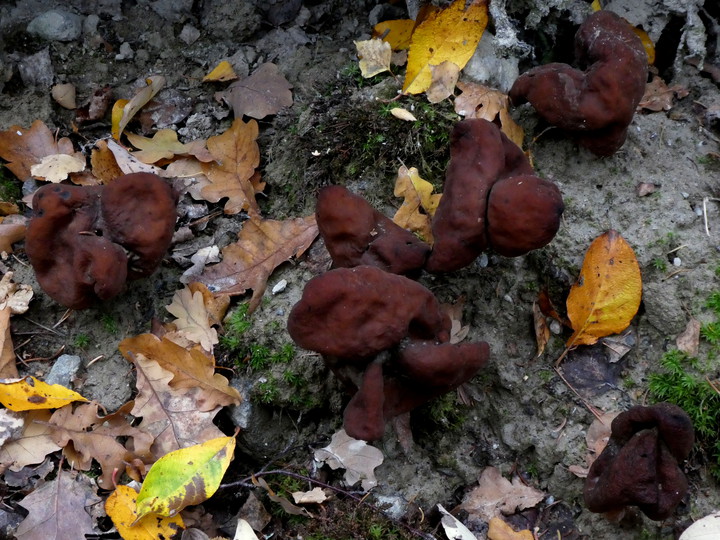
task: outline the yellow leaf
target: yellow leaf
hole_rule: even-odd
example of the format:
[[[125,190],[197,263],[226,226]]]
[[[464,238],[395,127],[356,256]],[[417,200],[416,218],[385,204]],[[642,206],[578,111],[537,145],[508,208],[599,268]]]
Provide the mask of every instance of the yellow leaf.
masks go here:
[[[393,116],[399,119],[406,121],[417,121],[417,119],[411,112],[406,109],[398,107],[395,107],[390,110],[390,112]]]
[[[647,33],[641,28],[637,27],[633,27],[633,30],[636,34],[640,38],[647,55],[648,59],[648,64],[654,64],[655,58],[655,48],[653,43],[651,39]]]
[[[112,112],[112,136],[118,141],[122,133],[129,122],[140,109],[152,99],[165,84],[165,77],[158,75],[151,76],[146,79],[147,86],[138,91],[129,101],[125,100],[118,100],[113,107]]]
[[[642,290],[642,281],[638,262],[632,249],[617,231],[610,230],[594,240],[587,250],[578,281],[572,287],[567,300],[567,312],[574,332],[567,343],[567,347],[592,344],[600,338],[623,331],[630,323],[640,305]]]
[[[0,402],[9,409],[15,411],[21,411],[58,408],[74,401],[89,401],[79,394],[58,384],[49,385],[29,375],[23,379],[0,383]]]
[[[375,25],[373,31],[373,37],[378,37],[389,43],[392,49],[396,51],[409,48],[413,30],[415,26],[415,21],[408,19],[401,19],[399,20],[392,20],[381,22]]]
[[[135,158],[146,164],[152,164],[163,159],[171,159],[177,154],[184,154],[188,153],[188,148],[186,144],[179,142],[177,133],[171,129],[163,129],[158,131],[150,138],[130,133],[126,133],[126,137],[133,146],[142,150],[131,153]]]
[[[430,86],[432,80],[431,65],[438,65],[445,61],[451,61],[462,69],[472,56],[487,24],[488,18],[488,0],[473,0],[465,10],[465,0],[456,0],[448,8],[431,14],[416,27],[411,39],[406,76],[402,92],[414,94],[426,91]]]
[[[82,153],[79,152],[74,154],[55,154],[46,156],[38,163],[31,166],[31,173],[33,177],[54,183],[58,183],[68,178],[69,173],[80,172],[84,171],[86,166],[86,160]]]
[[[432,194],[433,188],[432,184],[421,178],[417,169],[413,167],[409,169],[403,165],[399,170],[394,190],[394,195],[405,199],[393,218],[396,224],[419,235],[425,241],[432,245],[432,237],[430,221],[436,210],[440,200],[441,194]]]
[[[594,12],[599,11],[603,8],[602,7],[600,0],[593,0],[591,4],[591,7]]]
[[[354,41],[357,49],[359,59],[359,67],[364,78],[369,78],[385,71],[389,71],[392,54],[392,50],[389,43],[378,38],[374,38],[370,40],[360,41]]]
[[[148,516],[138,519],[136,508],[137,492],[129,486],[119,485],[109,496],[105,503],[105,510],[120,534],[123,540],[154,540],[160,538],[172,538],[184,525],[181,516],[156,518],[156,516]]]
[[[168,517],[175,515],[187,506],[200,504],[212,496],[219,486],[223,476],[232,459],[235,446],[235,437],[220,437],[203,443],[174,451],[167,454],[154,463],[147,475],[137,498],[136,512],[139,520],[150,513]]]
[[[530,530],[524,530],[516,532],[512,527],[499,517],[494,517],[489,521],[488,540],[532,540],[535,538]]]
[[[523,148],[524,136],[524,130],[513,119],[507,109],[501,109],[498,114],[500,119],[501,127],[501,131],[516,145],[520,148]]]
[[[214,81],[227,81],[237,79],[238,77],[232,66],[227,60],[223,60],[209,73],[203,77],[202,82]]]

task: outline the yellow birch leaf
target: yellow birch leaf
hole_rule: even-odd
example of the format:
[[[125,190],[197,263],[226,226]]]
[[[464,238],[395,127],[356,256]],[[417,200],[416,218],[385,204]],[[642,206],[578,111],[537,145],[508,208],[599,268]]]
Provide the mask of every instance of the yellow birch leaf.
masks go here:
[[[400,19],[398,20],[392,20],[381,22],[375,25],[373,29],[373,33],[372,37],[378,37],[389,43],[393,51],[409,49],[412,35],[416,22],[411,19]]]
[[[494,517],[489,521],[488,540],[533,540],[534,536],[530,530],[515,531],[512,527],[499,517]]]
[[[170,159],[179,154],[184,154],[188,153],[188,146],[178,140],[178,135],[173,129],[161,129],[150,138],[131,133],[126,133],[126,137],[132,145],[141,150],[131,153],[135,158],[146,164],[153,164],[162,159]]]
[[[138,519],[136,508],[136,501],[139,493],[127,485],[119,485],[109,496],[105,503],[105,510],[115,526],[123,540],[151,540],[174,537],[180,529],[185,527],[181,516],[157,518],[156,516],[148,516]]]
[[[359,59],[359,65],[363,78],[369,78],[385,71],[389,71],[392,55],[392,50],[389,43],[378,38],[374,38],[370,40],[358,41],[354,42],[356,46]]]
[[[163,76],[158,75],[151,76],[146,79],[147,86],[139,90],[129,101],[125,100],[118,100],[113,107],[112,112],[112,136],[118,141],[122,133],[129,122],[140,109],[151,100],[164,85],[166,80]],[[124,102],[121,107],[120,102]]]
[[[488,0],[473,0],[465,10],[465,0],[456,0],[448,8],[431,14],[416,27],[413,33],[409,50],[407,70],[402,92],[414,94],[424,92],[429,88],[432,81],[431,65],[438,65],[445,61],[451,61],[462,69],[472,56],[488,22]]]
[[[89,401],[79,394],[58,384],[51,385],[28,376],[23,379],[0,383],[0,402],[9,409],[15,411],[21,411],[58,408],[74,401]]]
[[[218,81],[222,82],[237,79],[238,77],[232,66],[227,60],[223,60],[209,73],[203,77],[202,81],[205,82],[214,81]]]
[[[148,472],[137,498],[136,512],[139,520],[150,513],[168,517],[175,515],[187,506],[200,504],[211,497],[217,489],[232,459],[235,446],[235,437],[219,437],[200,444],[180,449],[167,454],[154,463]]]
[[[642,292],[642,279],[638,263],[633,250],[617,231],[611,230],[595,239],[587,250],[578,281],[572,287],[567,300],[567,312],[574,332],[567,343],[567,347],[593,344],[600,338],[623,331],[630,323],[639,308]]]
[[[392,220],[398,225],[417,234],[428,243],[432,245],[431,218],[437,208],[441,194],[432,194],[433,188],[432,184],[421,178],[417,169],[413,167],[409,169],[403,165],[399,170],[394,190],[394,195],[405,199]]]

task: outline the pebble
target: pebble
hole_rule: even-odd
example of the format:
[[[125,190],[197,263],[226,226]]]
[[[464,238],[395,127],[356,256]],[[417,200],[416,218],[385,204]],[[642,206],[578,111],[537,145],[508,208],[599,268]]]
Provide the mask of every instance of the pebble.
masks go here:
[[[190,45],[196,41],[200,36],[200,31],[196,28],[190,24],[186,24],[182,29],[179,36],[180,40],[184,42],[186,45]]]
[[[115,57],[116,60],[129,60],[133,58],[134,52],[129,43],[124,42],[120,45],[119,52]]]
[[[48,384],[59,384],[65,387],[69,387],[72,380],[75,376],[79,369],[81,364],[81,358],[75,355],[63,354],[56,360],[47,376],[45,378],[45,382]]]
[[[54,79],[54,71],[48,50],[47,48],[37,53],[29,56],[23,59],[18,65],[18,69],[21,79],[26,86],[33,86],[49,88],[52,84]]]
[[[82,28],[82,18],[78,15],[61,10],[50,10],[35,17],[27,26],[27,32],[29,33],[51,41],[71,41],[76,39],[80,36]]]

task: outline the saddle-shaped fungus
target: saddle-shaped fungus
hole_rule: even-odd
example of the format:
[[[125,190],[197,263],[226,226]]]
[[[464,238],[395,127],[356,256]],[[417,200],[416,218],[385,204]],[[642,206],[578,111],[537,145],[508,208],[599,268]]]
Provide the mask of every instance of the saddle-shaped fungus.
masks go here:
[[[512,103],[517,105],[528,101],[546,121],[576,136],[580,144],[599,156],[609,156],[621,147],[626,139],[628,127],[645,90],[648,69],[647,56],[641,41],[627,21],[610,11],[601,10],[590,15],[577,31],[575,38],[575,57],[582,70],[563,63],[553,63],[531,69],[516,80],[509,93]]]
[[[660,403],[649,407],[636,406],[617,416],[611,424],[611,436],[606,447],[590,468],[584,487],[584,498],[588,509],[594,512],[605,512],[618,511],[627,506],[636,506],[652,520],[663,520],[670,516],[687,492],[689,486],[680,465],[688,456],[694,443],[694,432],[691,420],[681,408],[669,403]]]
[[[446,272],[456,270],[468,265],[481,253],[489,248],[504,256],[518,256],[548,244],[557,232],[564,207],[559,189],[550,181],[537,177],[523,151],[505,136],[495,124],[481,119],[470,119],[457,123],[451,135],[450,150],[451,156],[446,175],[443,195],[432,221],[434,245],[424,269],[432,272]]]
[[[90,307],[95,301],[111,299],[123,290],[126,280],[139,278],[151,274],[161,261],[170,244],[176,219],[177,194],[166,182],[156,175],[145,173],[136,173],[119,177],[106,186],[77,186],[61,184],[46,185],[39,189],[33,197],[33,216],[28,225],[25,248],[40,285],[50,297],[69,308],[80,309]]]
[[[319,232],[333,260],[334,267],[352,267],[362,265],[372,265],[392,273],[405,275],[418,272],[423,266],[430,250],[430,246],[376,210],[363,198],[340,186],[328,186],[319,191],[316,209],[316,214]]]
[[[438,301],[428,289],[406,277],[389,273],[372,266],[359,266],[331,270],[309,281],[300,300],[289,314],[288,329],[294,341],[303,348],[319,352],[335,374],[354,394],[344,412],[344,427],[350,437],[366,440],[377,440],[383,436],[386,421],[456,388],[473,377],[487,361],[489,354],[487,342],[449,344],[451,320],[441,309]]]

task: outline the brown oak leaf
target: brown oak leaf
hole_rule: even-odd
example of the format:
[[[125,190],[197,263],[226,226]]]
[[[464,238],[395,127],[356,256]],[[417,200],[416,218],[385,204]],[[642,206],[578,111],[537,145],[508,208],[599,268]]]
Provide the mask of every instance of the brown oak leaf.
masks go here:
[[[232,84],[223,92],[219,92],[215,97],[225,101],[232,107],[236,119],[240,119],[244,115],[257,119],[261,119],[269,115],[275,114],[283,108],[291,106],[293,102],[291,86],[276,64],[270,63],[264,63],[255,70],[251,75]]]

